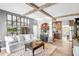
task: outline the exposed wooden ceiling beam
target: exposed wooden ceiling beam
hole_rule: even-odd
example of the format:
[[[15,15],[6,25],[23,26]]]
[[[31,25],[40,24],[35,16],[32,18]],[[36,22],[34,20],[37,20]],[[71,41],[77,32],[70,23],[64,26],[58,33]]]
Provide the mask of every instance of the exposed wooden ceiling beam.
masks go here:
[[[51,6],[56,4],[58,3],[47,3],[43,5],[38,8],[37,6],[37,9],[35,8],[27,13],[23,14],[26,15],[27,15],[35,12],[41,10],[39,9],[43,9]],[[31,6],[29,3],[25,3],[27,4]]]
[[[44,14],[50,17],[55,20],[57,20],[55,18],[48,13],[46,12],[42,9],[33,3],[28,3],[28,5],[32,7],[37,10],[38,10]]]
[[[28,5],[34,8],[38,8],[36,9],[40,8],[33,3],[25,3]]]
[[[74,14],[69,14],[61,16],[54,17],[57,18],[55,19],[62,18],[72,16],[79,16],[79,13],[72,13]]]
[[[43,10],[41,10],[39,11],[46,15],[50,17],[52,17],[52,16]]]

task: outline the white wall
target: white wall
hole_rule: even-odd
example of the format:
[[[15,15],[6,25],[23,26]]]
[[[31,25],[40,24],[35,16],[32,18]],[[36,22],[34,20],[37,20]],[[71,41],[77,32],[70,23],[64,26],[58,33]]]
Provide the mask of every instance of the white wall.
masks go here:
[[[37,25],[33,25],[33,34],[37,39],[38,31],[37,33],[38,28]]]
[[[2,41],[2,47],[6,46],[5,45],[4,37],[6,34],[6,22],[5,24],[6,20],[6,14],[5,13],[1,13],[0,11],[0,41]]]

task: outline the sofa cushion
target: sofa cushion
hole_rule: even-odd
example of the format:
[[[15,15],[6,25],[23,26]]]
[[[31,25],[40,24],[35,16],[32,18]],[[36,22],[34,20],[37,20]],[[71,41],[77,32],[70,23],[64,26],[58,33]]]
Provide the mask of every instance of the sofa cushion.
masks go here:
[[[25,42],[25,40],[24,36],[20,36],[20,42]]]
[[[13,38],[15,42],[18,42],[18,40],[16,36],[13,37]]]
[[[25,39],[25,43],[30,43],[31,40],[30,35],[31,34],[25,34],[27,35],[23,35]]]
[[[11,37],[13,36],[5,36],[5,41],[10,42],[11,42],[15,40]]]
[[[5,36],[5,41],[10,44],[17,43],[18,41],[16,37],[17,36]]]

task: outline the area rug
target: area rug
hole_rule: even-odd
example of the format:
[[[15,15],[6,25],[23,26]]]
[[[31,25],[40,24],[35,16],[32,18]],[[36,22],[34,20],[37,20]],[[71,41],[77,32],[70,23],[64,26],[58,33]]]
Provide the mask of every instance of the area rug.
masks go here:
[[[53,46],[53,45],[49,48],[42,49],[44,48],[42,47],[41,47],[36,50],[35,49],[34,55],[37,56],[50,56],[52,54],[54,54],[52,53],[56,50],[56,46]],[[26,52],[24,47],[19,50],[8,55],[9,56],[33,56],[32,51],[33,50],[27,49],[27,50]]]

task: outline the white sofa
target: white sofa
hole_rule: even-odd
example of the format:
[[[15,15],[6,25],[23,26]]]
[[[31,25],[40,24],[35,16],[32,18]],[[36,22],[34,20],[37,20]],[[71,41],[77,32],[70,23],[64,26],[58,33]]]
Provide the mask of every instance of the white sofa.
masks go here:
[[[6,52],[10,54],[10,53],[15,51],[19,49],[21,49],[22,45],[23,47],[25,43],[29,43],[37,39],[38,38],[34,38],[36,37],[31,34],[24,34],[26,35],[22,34],[22,35],[10,36],[5,36],[6,46]]]

